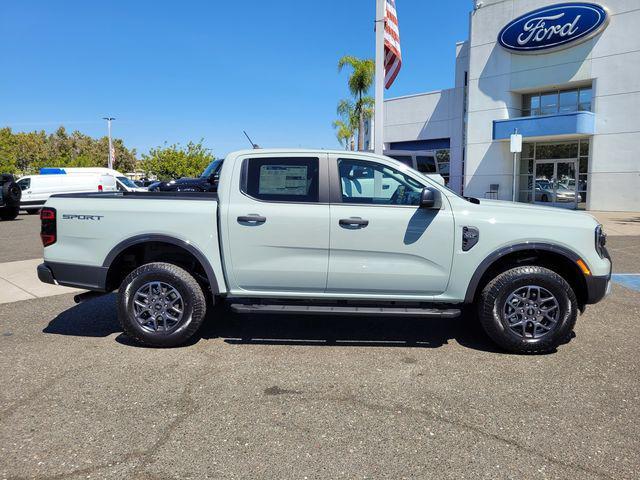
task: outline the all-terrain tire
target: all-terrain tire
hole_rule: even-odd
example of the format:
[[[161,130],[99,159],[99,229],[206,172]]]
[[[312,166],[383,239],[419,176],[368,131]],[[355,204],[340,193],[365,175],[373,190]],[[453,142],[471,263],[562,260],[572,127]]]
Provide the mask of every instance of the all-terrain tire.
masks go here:
[[[18,217],[19,213],[19,208],[15,207],[4,207],[0,208],[0,220],[6,221],[9,220],[14,220]]]
[[[150,263],[138,267],[125,278],[120,287],[117,300],[118,308],[118,317],[124,333],[142,345],[157,347],[174,347],[186,343],[200,328],[206,313],[206,301],[202,288],[194,278],[185,270],[175,265],[167,263]],[[153,285],[171,286],[181,298],[182,317],[171,329],[164,330],[162,325],[154,327],[154,320],[150,321],[151,325],[142,323],[136,319],[136,310],[140,316],[140,304],[141,296],[136,297],[136,292],[146,292],[151,294],[149,300],[144,300],[145,304],[144,308],[149,307],[148,312],[141,315],[143,322],[148,314],[154,311],[157,305],[162,305],[164,295],[155,293],[163,291]],[[152,285],[153,290],[148,290],[148,285]],[[176,310],[171,313],[176,316]],[[155,323],[163,324],[161,320]],[[177,298],[174,293],[172,298]]]
[[[514,268],[500,274],[486,285],[481,294],[478,308],[481,325],[492,340],[505,350],[515,353],[545,353],[553,351],[570,337],[576,322],[578,310],[576,295],[571,287],[563,277],[549,269],[533,265]],[[525,291],[528,286],[533,286],[533,298],[538,287],[553,295],[557,303],[557,313],[551,312],[556,321],[552,324],[546,320],[549,332],[537,327],[538,337],[528,335],[531,331],[536,332],[536,328],[532,322],[523,322],[522,333],[519,327],[512,326],[527,312],[526,308],[521,309],[525,311],[510,322],[506,313],[511,308],[506,304],[512,293]],[[535,316],[538,307],[536,301],[536,306],[530,305],[534,316],[529,318],[543,318]],[[555,303],[551,302],[546,305],[547,308]]]

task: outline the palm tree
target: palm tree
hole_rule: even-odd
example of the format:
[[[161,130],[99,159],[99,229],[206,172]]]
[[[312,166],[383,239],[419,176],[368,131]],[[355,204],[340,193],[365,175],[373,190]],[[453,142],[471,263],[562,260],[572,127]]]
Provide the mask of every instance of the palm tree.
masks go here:
[[[358,150],[363,150],[364,146],[364,123],[368,109],[372,109],[372,102],[370,97],[366,97],[366,94],[370,89],[374,82],[375,70],[375,63],[373,59],[360,59],[354,56],[346,55],[341,58],[338,63],[338,71],[341,72],[343,68],[347,66],[351,67],[352,71],[349,77],[348,84],[350,92],[354,96],[355,102],[353,106],[355,115],[358,120]]]
[[[353,150],[353,141],[354,131],[349,124],[346,123],[342,120],[337,120],[333,122],[333,126],[336,130],[336,136],[341,145],[345,146],[345,150]]]

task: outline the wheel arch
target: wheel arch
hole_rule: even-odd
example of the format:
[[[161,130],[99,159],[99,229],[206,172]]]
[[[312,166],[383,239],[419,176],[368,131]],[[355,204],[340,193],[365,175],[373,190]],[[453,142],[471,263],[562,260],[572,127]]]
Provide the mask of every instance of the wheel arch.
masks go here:
[[[204,254],[195,246],[187,241],[163,234],[142,234],[125,240],[116,245],[108,254],[103,262],[102,266],[108,269],[106,276],[106,283],[107,291],[117,288],[121,280],[131,271],[139,265],[133,264],[133,268],[121,268],[128,253],[135,254],[144,251],[152,246],[161,248],[155,255],[162,255],[162,246],[168,246],[167,252],[174,254],[187,253],[187,258],[193,259],[202,269],[212,294],[215,295],[219,294],[218,282],[212,266]],[[162,261],[162,256],[157,259]]]
[[[465,295],[465,303],[469,304],[474,303],[481,291],[488,282],[500,273],[514,267],[528,263],[546,267],[561,275],[573,288],[581,308],[587,303],[588,295],[587,281],[576,262],[582,258],[569,248],[551,243],[527,242],[503,247],[493,252],[482,261],[472,276]]]

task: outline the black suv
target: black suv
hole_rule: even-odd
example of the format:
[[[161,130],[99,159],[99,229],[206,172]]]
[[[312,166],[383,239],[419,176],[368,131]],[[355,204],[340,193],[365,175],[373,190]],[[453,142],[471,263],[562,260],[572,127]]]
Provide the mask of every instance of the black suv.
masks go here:
[[[223,160],[221,159],[212,161],[199,178],[182,178],[165,182],[159,182],[149,186],[149,191],[169,191],[192,192],[216,192],[218,185],[219,175]]]
[[[21,190],[12,174],[0,174],[0,220],[13,220],[18,216],[20,208]]]

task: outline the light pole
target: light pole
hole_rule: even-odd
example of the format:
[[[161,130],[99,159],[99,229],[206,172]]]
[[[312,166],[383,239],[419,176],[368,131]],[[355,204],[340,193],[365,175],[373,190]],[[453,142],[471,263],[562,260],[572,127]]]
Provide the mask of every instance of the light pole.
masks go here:
[[[108,167],[109,169],[113,169],[113,156],[112,154],[113,150],[111,134],[111,122],[116,119],[113,117],[102,117],[104,118],[102,119],[107,121],[108,133]]]

